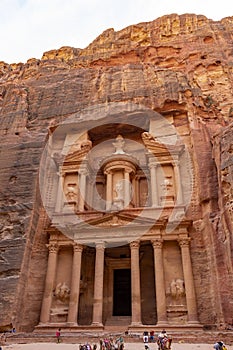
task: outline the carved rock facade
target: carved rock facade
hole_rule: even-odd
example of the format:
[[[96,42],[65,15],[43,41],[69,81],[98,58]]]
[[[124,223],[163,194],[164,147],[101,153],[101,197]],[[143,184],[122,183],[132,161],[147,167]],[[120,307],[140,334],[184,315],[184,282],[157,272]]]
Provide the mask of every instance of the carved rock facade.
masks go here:
[[[0,63],[1,168],[0,172],[1,188],[0,247],[0,304],[1,324],[13,323],[19,330],[29,331],[60,326],[70,328],[107,329],[113,325],[134,330],[143,329],[148,325],[199,329],[203,327],[216,329],[231,325],[233,321],[232,210],[233,197],[232,182],[232,109],[232,43],[233,17],[214,22],[202,16],[190,15],[169,15],[151,22],[130,26],[118,32],[107,30],[84,50],[66,47],[45,53],[41,60],[31,59],[25,64],[12,64]]]

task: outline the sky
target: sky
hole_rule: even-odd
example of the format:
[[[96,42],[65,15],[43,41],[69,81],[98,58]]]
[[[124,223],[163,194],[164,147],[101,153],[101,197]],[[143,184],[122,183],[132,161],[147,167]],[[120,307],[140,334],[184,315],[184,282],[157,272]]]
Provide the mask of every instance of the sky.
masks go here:
[[[84,48],[106,29],[113,28],[117,31],[122,29],[130,25],[150,21],[162,16],[174,13],[181,14],[188,13],[201,14],[213,20],[220,20],[225,17],[233,16],[233,0],[133,0],[32,0],[0,0],[0,62],[13,63],[25,62],[31,58],[41,59],[44,52],[65,46],[69,46],[77,48]]]

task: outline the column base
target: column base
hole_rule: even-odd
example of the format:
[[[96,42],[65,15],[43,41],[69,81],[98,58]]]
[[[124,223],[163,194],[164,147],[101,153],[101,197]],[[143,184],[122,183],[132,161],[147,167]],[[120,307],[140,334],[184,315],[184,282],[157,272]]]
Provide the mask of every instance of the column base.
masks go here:
[[[165,327],[169,325],[168,321],[165,320],[161,321],[163,320],[159,321],[158,321],[156,325],[157,326],[162,327],[160,328]]]
[[[152,204],[152,208],[159,208],[161,207],[157,204]]]
[[[46,326],[50,325],[50,322],[48,321],[46,322],[40,321],[38,325],[39,326],[43,326],[41,327]]]
[[[73,326],[77,327],[78,325],[78,323],[76,322],[69,322],[69,320],[66,324],[68,325],[66,326],[75,327]]]
[[[103,329],[104,327],[102,323],[98,322],[94,322],[91,324],[91,328],[99,329]]]
[[[144,325],[140,322],[133,322],[128,326],[128,330],[135,331],[141,330],[143,326]]]
[[[195,320],[193,321],[189,321],[187,322],[188,326],[193,327],[202,327],[200,328],[204,327],[200,324],[200,322]]]

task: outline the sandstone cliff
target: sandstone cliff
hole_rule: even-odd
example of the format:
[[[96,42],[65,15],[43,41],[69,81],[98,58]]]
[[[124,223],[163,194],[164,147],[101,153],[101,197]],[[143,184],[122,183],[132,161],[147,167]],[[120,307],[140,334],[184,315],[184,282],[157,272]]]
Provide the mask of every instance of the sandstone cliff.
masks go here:
[[[141,104],[164,115],[169,115],[176,129],[189,146],[193,156],[195,179],[195,192],[187,214],[194,222],[194,229],[190,234],[192,238],[192,258],[195,262],[194,269],[201,323],[208,325],[232,324],[233,266],[232,205],[233,201],[232,178],[233,103],[232,99],[233,77],[233,16],[217,22],[192,14],[179,15],[173,14],[149,22],[130,26],[118,32],[108,29],[84,50],[68,47],[64,47],[44,53],[42,59],[29,59],[26,64],[8,64],[0,61],[0,80],[1,160],[0,181],[1,185],[0,248],[0,324],[14,322],[20,329],[31,330],[38,322],[42,296],[47,252],[45,245],[47,239],[44,229],[47,224],[47,217],[43,210],[38,189],[38,171],[42,153],[50,127],[58,125],[71,115],[91,106],[123,101]]]

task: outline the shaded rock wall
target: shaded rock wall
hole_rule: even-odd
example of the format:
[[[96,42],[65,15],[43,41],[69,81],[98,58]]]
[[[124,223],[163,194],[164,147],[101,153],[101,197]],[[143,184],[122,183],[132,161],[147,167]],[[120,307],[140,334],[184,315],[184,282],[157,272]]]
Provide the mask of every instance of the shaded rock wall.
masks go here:
[[[193,221],[191,249],[200,322],[206,325],[218,325],[232,322],[232,298],[233,292],[232,269],[232,123],[233,111],[232,93],[233,65],[232,53],[233,35],[233,17],[228,17],[216,23],[203,16],[175,14],[159,18],[152,22],[130,26],[118,32],[108,29],[84,50],[67,47],[46,52],[41,59],[29,59],[26,64],[19,63],[11,64],[0,62],[0,107],[1,159],[0,180],[1,186],[0,203],[1,207],[0,226],[0,325],[12,321],[19,329],[30,330],[38,323],[44,282],[47,254],[44,243],[47,239],[44,229],[48,222],[41,205],[38,187],[38,174],[41,157],[48,134],[49,127],[57,125],[87,107],[121,101],[139,103],[169,118],[189,148],[193,159],[193,169],[195,176],[193,197],[186,216]]]

